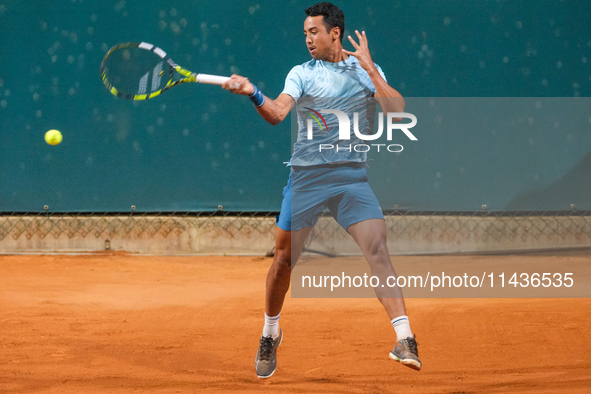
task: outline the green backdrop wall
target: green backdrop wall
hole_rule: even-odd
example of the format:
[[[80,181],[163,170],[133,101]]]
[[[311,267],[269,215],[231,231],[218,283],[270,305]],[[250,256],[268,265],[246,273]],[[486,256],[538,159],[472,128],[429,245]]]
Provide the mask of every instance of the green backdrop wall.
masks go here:
[[[284,164],[290,157],[290,121],[271,127],[260,118],[247,98],[235,96],[214,86],[183,85],[147,102],[130,102],[114,98],[103,88],[98,71],[104,53],[115,44],[127,41],[148,41],[165,49],[176,62],[191,70],[222,75],[237,73],[248,77],[273,99],[282,91],[285,76],[293,66],[309,60],[303,34],[304,9],[314,2],[294,1],[164,1],[108,0],[41,1],[0,0],[0,212],[38,212],[47,204],[51,211],[128,211],[133,204],[140,211],[215,211],[219,205],[229,211],[276,211],[280,207],[281,193],[289,172]],[[404,141],[404,151],[394,156],[376,155],[370,169],[371,182],[384,208],[427,210],[478,210],[483,203],[493,210],[565,210],[573,203],[579,208],[591,210],[591,30],[588,23],[589,1],[372,1],[336,1],[346,14],[346,34],[356,29],[367,31],[374,61],[382,67],[390,84],[408,98],[407,111],[417,114],[416,142]],[[42,137],[48,129],[60,129],[65,139],[59,146],[47,146]]]

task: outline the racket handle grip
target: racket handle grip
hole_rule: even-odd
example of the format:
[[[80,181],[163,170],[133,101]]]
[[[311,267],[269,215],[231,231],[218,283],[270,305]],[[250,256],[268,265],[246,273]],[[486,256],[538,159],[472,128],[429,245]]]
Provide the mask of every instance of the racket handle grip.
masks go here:
[[[214,75],[204,74],[195,74],[196,82],[199,83],[208,84],[221,85],[230,78],[228,77],[218,76]]]

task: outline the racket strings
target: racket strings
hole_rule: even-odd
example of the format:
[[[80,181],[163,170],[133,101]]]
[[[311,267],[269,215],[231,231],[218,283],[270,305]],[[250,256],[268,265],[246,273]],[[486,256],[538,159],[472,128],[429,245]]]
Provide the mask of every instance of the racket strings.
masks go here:
[[[160,73],[163,71],[163,63],[165,62],[160,62],[154,68],[152,74],[152,92],[158,90],[161,84],[161,80],[162,80],[161,76],[164,74]]]
[[[141,48],[125,48],[125,49],[113,51],[105,61],[104,68],[104,76],[111,85],[115,87],[120,95],[124,96],[147,95],[164,89],[172,79],[174,70],[167,60],[152,52]]]

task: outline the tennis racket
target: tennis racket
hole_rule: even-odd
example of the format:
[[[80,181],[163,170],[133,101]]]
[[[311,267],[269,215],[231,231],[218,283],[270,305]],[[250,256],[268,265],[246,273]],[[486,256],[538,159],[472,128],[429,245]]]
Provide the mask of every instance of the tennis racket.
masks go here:
[[[160,48],[145,42],[134,43],[123,43],[115,46],[108,51],[101,64],[101,74],[103,83],[108,91],[118,97],[133,100],[144,100],[153,98],[174,86],[187,82],[221,85],[230,78],[221,76],[194,73],[179,66]]]

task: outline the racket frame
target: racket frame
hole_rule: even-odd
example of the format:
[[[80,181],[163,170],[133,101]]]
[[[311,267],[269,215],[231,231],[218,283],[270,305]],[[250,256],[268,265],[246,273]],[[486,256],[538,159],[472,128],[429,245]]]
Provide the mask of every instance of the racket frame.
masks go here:
[[[154,98],[172,87],[183,83],[192,82],[207,84],[221,85],[230,78],[221,76],[206,74],[200,74],[194,73],[181,67],[177,64],[168,56],[164,50],[152,44],[144,42],[129,42],[116,45],[109,50],[104,57],[101,64],[101,75],[102,81],[107,90],[116,97],[134,100],[144,100]],[[108,79],[106,75],[105,65],[108,58],[114,51],[126,48],[138,48],[150,51],[157,55],[171,67],[170,78],[166,85],[161,89],[148,94],[131,94],[120,92]],[[173,81],[173,69],[185,78]]]

